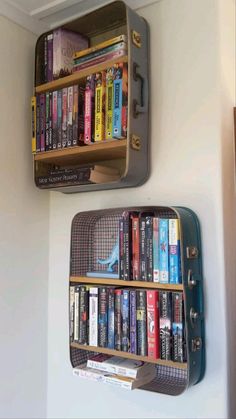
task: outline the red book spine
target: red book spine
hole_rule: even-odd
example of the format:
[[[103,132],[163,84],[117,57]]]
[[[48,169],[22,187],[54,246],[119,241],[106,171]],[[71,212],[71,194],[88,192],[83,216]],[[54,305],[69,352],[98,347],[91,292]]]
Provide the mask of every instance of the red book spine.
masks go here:
[[[147,290],[147,324],[148,352],[148,357],[155,359],[159,359],[159,320],[158,299],[159,301],[158,295],[158,291],[156,290]]]
[[[140,247],[139,240],[139,217],[135,216],[131,216],[132,218],[132,276],[133,280],[139,280],[139,274],[140,270],[139,263],[140,253],[139,251]]]

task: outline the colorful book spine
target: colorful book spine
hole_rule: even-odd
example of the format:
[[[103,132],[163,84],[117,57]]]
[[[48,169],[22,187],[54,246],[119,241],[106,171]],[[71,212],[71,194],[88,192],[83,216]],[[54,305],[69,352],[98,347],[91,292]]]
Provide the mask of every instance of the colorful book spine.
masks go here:
[[[48,44],[47,35],[45,35],[44,38],[44,66],[43,81],[45,84],[48,80],[47,81],[48,64],[48,51],[47,53],[48,49]]]
[[[43,153],[45,150],[45,94],[40,94],[40,149]]]
[[[48,151],[49,149],[49,121],[50,115],[49,117],[50,111],[50,97],[49,92],[46,92],[46,104],[45,121],[45,126],[46,124],[45,131],[45,151]]]
[[[182,282],[181,275],[181,271],[180,250],[180,241],[179,224],[179,220],[177,219],[169,219],[169,282],[173,284],[178,284]]]
[[[79,295],[80,285],[76,285],[74,289],[74,341],[78,343],[79,339]]]
[[[78,85],[74,85],[73,88],[73,103],[72,122],[72,145],[74,146],[78,145],[79,136],[78,117],[78,94],[79,90]]]
[[[122,343],[122,332],[121,315],[122,295],[122,290],[118,289],[116,289],[115,292],[115,350],[117,350],[121,351]]]
[[[148,353],[148,357],[155,359],[159,358],[159,321],[158,298],[158,291],[156,290],[147,290],[147,341]]]
[[[159,220],[157,217],[153,217],[153,282],[159,282]]]
[[[121,315],[122,321],[122,343],[121,347],[122,351],[129,352],[130,350],[130,306],[129,302],[130,298],[130,294],[129,290],[125,289],[123,290],[122,299]]]
[[[172,295],[171,292],[163,291],[159,291],[159,307],[160,325],[159,323],[160,331],[159,340],[160,350],[160,358],[164,360],[171,360],[171,331],[172,309],[171,299]]]
[[[127,50],[125,47],[124,49],[120,49],[116,51],[112,52],[110,52],[102,56],[96,58],[87,62],[85,62],[81,64],[73,66],[73,72],[75,72],[83,70],[88,68],[91,67],[91,71],[93,71],[92,67],[99,64],[103,63],[107,61],[117,59],[118,62],[120,58],[126,55],[127,51]]]
[[[169,262],[168,233],[168,225],[169,227],[168,219],[161,219],[160,217],[159,222],[159,282],[162,283],[168,283],[169,281]]]
[[[52,125],[53,117],[53,93],[51,92],[49,92],[49,150],[52,150],[53,146],[53,129]]]
[[[40,119],[40,95],[37,95],[36,98],[36,152],[40,152],[41,150],[41,141],[40,124],[41,124]]]
[[[57,107],[58,129],[57,144],[57,148],[60,149],[61,149],[62,145],[62,90],[58,90],[57,101]]]
[[[83,86],[79,86],[78,99],[78,141],[84,143],[84,132],[85,114],[85,89]]]
[[[76,51],[73,56],[74,60],[92,53],[94,53],[97,51],[110,46],[116,44],[120,42],[127,42],[127,36],[125,35],[119,35],[119,36],[112,38],[109,39],[89,48],[85,49],[84,49],[81,51]]]
[[[130,352],[134,354],[137,354],[137,326],[136,307],[136,291],[134,290],[130,290]]]
[[[108,343],[107,347],[110,349],[115,349],[115,299],[114,288],[108,288]]]
[[[175,362],[184,362],[185,358],[184,351],[184,327],[183,318],[184,320],[183,311],[184,310],[183,303],[183,292],[172,292],[172,311],[173,315],[172,322],[172,360]]]
[[[71,285],[73,286],[70,286],[70,306],[69,304],[70,310],[70,327],[69,325],[70,333],[70,342],[73,342],[74,340],[74,321],[75,303],[75,286]]]
[[[87,344],[88,342],[87,329],[88,331],[88,314],[89,316],[88,309],[88,292],[86,286],[81,285],[79,293],[79,344]]]
[[[31,112],[32,134],[32,153],[36,153],[36,96],[33,96],[31,99]]]
[[[120,50],[125,49],[127,49],[127,45],[125,42],[121,42],[119,43],[118,43],[96,51],[96,52],[91,53],[79,58],[75,58],[74,61],[74,66],[76,66],[85,63],[90,62],[99,57],[101,57],[108,54],[109,53]]]
[[[139,217],[135,215],[131,215],[132,238],[132,279],[135,280],[139,280],[139,274],[140,268],[139,263],[140,257],[139,228]]]
[[[146,291],[144,290],[137,290],[136,293],[136,302],[137,330],[137,354],[142,356],[146,356],[147,354],[147,312],[146,295]]]
[[[124,243],[123,241],[124,255],[124,280],[131,280],[131,245],[130,247],[131,239],[131,227],[130,212],[128,211],[124,211],[122,215],[124,223],[123,226],[123,237]]]
[[[67,102],[68,90],[67,88],[63,88],[62,91],[62,148],[65,148],[67,145],[67,133],[68,135],[67,126]]]
[[[104,140],[105,130],[105,99],[106,79],[106,75],[105,71],[101,71],[103,72],[96,73],[95,78],[95,133],[94,138],[95,142]]]
[[[93,141],[94,137],[94,129],[93,125],[94,117],[94,75],[89,75],[91,76],[87,76],[86,82],[85,95],[85,104],[84,125],[84,142],[85,144],[89,144]]]
[[[53,149],[55,149],[57,148],[58,138],[58,116],[57,101],[58,103],[57,96],[58,91],[53,91],[53,114],[52,131],[52,143]]]
[[[53,33],[52,33],[47,36],[47,82],[49,82],[53,80]]]
[[[127,63],[121,63],[114,66],[114,81],[113,86],[114,92],[113,105],[114,103],[113,116],[113,138],[126,138],[127,134],[127,117],[128,95],[128,78]]]
[[[67,146],[70,147],[72,146],[73,132],[73,86],[69,86],[71,87],[68,87],[67,106]]]
[[[98,346],[98,287],[91,287],[89,291],[89,345],[92,346]]]
[[[107,347],[107,341],[108,321],[108,317],[107,319],[108,311],[107,291],[107,287],[99,287],[98,292],[98,346],[101,347]]]
[[[124,221],[123,216],[119,221],[119,275],[120,279],[124,280]]]
[[[146,272],[147,281],[153,281],[153,217],[151,216],[147,216],[145,221],[145,225],[146,249],[146,266],[147,274]]]
[[[145,225],[146,227],[146,221],[145,217],[141,216],[140,219],[140,280],[143,281],[147,281],[147,272],[146,247],[146,230]]]
[[[105,105],[105,140],[112,139],[112,132],[113,112],[113,76],[114,70],[113,72],[113,67],[111,67],[106,70],[106,84]]]

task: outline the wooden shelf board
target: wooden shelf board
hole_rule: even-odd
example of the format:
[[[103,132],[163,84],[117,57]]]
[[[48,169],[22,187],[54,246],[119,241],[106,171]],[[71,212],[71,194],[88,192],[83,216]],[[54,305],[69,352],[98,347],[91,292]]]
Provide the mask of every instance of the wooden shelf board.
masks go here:
[[[122,57],[117,59],[110,60],[100,64],[92,66],[83,70],[76,72],[71,75],[37,86],[36,85],[35,92],[38,93],[44,93],[50,91],[56,90],[65,87],[70,86],[76,84],[87,76],[93,73],[99,72],[107,68],[112,66],[118,62],[119,63],[124,62],[128,62],[128,56],[124,56]]]
[[[114,285],[126,287],[144,288],[153,289],[167,290],[174,291],[179,291],[183,290],[183,285],[181,284],[162,284],[153,282],[137,281],[129,281],[111,278],[96,278],[72,276],[70,278],[70,282],[89,284],[95,284],[99,285],[101,284],[110,285]]]
[[[119,356],[123,358],[133,359],[155,364],[160,365],[177,368],[186,369],[187,367],[187,363],[182,363],[157,359],[147,358],[149,357],[137,355],[126,352],[114,350],[111,349],[98,347],[83,345],[78,344],[73,342],[72,344],[71,342],[71,347],[76,348],[82,350],[102,353],[114,356]]]
[[[112,140],[105,142],[105,141],[98,144],[93,144],[86,146],[79,146],[58,150],[54,150],[45,152],[41,152],[34,154],[34,160],[43,162],[48,163],[58,164],[63,163],[63,165],[75,163],[92,163],[92,162],[118,159],[127,157],[126,156],[127,139],[121,140]]]

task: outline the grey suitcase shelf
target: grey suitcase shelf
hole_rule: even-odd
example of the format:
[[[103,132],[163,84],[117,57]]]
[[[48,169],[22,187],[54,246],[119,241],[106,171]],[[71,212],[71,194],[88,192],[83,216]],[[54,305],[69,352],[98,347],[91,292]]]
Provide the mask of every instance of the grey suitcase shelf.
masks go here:
[[[187,362],[183,363],[159,360],[155,360],[156,376],[154,380],[140,389],[172,395],[181,395],[188,387],[196,384],[203,378],[205,367],[204,322],[201,244],[199,224],[196,215],[189,209],[181,207],[156,207],[143,207],[121,208],[84,212],[78,213],[74,218],[72,223],[71,238],[70,284],[101,284],[150,289],[158,289],[170,291],[182,291],[184,296],[185,345]],[[180,244],[182,275],[182,284],[176,286],[171,284],[164,285],[151,282],[115,280],[111,279],[90,278],[86,277],[86,272],[98,269],[97,262],[98,257],[106,258],[111,251],[115,242],[120,219],[124,210],[137,211],[153,211],[158,218],[178,218],[180,222]],[[72,366],[75,367],[85,362],[93,354],[101,352],[126,357],[132,355],[123,352],[96,347],[91,347],[70,342],[70,357]],[[147,357],[146,362],[153,362]],[[139,360],[138,356],[132,357]]]
[[[94,144],[82,147],[78,146],[65,149],[34,153],[34,177],[47,174],[48,170],[56,165],[82,165],[93,164],[107,164],[119,168],[120,178],[116,181],[100,184],[72,184],[48,186],[44,188],[67,193],[111,189],[136,186],[143,184],[147,179],[149,170],[148,155],[148,83],[149,39],[148,26],[145,20],[128,7],[121,1],[116,1],[64,25],[62,27],[78,32],[89,37],[91,45],[95,45],[103,41],[122,34],[127,35],[128,55],[117,62],[124,61],[128,63],[128,112],[127,139],[106,141],[100,144]],[[118,61],[114,60],[100,65],[94,66],[84,72],[79,72],[52,82],[41,84],[40,76],[42,64],[40,60],[43,54],[44,42],[44,34],[37,40],[35,56],[35,93],[38,94],[59,89],[71,85],[81,83],[86,75],[95,73],[113,65]]]

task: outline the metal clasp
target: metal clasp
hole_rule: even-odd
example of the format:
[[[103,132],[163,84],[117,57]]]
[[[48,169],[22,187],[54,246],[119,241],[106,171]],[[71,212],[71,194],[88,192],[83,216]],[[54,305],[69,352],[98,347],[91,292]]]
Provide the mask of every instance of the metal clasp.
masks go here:
[[[187,279],[188,283],[188,286],[191,290],[195,285],[196,287],[196,283],[197,283],[193,276],[193,272],[190,268],[188,271]]]

